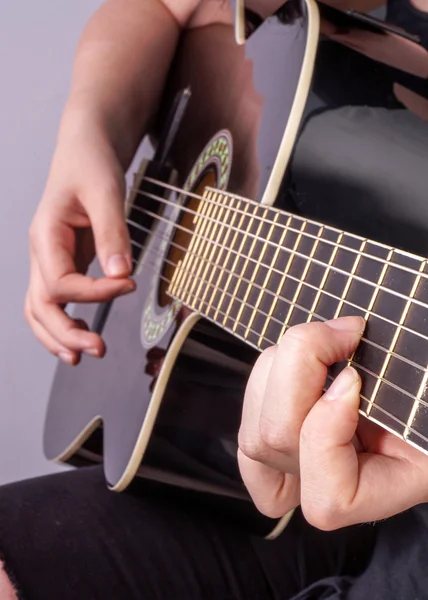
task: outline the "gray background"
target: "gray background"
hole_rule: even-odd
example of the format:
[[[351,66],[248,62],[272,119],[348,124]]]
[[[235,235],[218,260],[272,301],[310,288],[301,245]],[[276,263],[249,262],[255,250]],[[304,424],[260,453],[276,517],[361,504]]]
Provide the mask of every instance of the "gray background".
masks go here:
[[[59,119],[68,91],[74,50],[81,31],[92,12],[101,4],[101,0],[14,0],[2,3],[0,27],[0,199],[2,210],[0,221],[0,437],[0,484],[38,474],[60,470],[58,466],[48,463],[42,455],[41,436],[45,406],[56,361],[34,339],[23,317],[23,305],[28,277],[28,254],[27,231],[42,192],[54,146]]]

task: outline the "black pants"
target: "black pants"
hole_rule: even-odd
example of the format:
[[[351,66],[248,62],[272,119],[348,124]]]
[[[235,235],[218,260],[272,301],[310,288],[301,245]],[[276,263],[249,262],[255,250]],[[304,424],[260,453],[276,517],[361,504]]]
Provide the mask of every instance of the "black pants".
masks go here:
[[[190,505],[177,508],[164,493],[147,492],[147,487],[136,481],[126,493],[118,494],[107,490],[101,467],[92,467],[12,484],[0,489],[0,550],[7,571],[22,598],[28,600],[171,600],[258,600],[366,598],[372,600],[428,598],[428,572],[426,568],[428,549],[428,506],[424,505],[376,525],[360,525],[334,532],[321,532],[308,525],[300,513],[296,512],[284,533],[275,542],[253,538],[202,515],[197,508]]]

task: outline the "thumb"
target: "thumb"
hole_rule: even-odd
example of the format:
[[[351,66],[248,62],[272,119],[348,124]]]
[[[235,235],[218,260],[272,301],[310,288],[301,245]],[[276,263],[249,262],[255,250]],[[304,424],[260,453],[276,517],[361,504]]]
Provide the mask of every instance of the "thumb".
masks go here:
[[[341,526],[342,513],[348,511],[357,492],[359,477],[359,463],[356,451],[352,442],[358,423],[359,394],[362,383],[357,372],[352,367],[346,367],[337,377],[323,397],[317,402],[309,413],[302,427],[300,447],[301,469],[302,508],[307,519],[315,525],[323,529],[333,529]]]
[[[92,201],[85,206],[90,220],[94,236],[96,253],[105,274],[111,277],[128,277],[132,270],[132,259],[129,234],[125,219],[124,200],[124,184],[117,183],[110,186],[107,194],[102,194],[98,192],[96,201]]]
[[[418,451],[403,444],[402,450],[391,455],[366,452],[357,454],[351,441],[356,429],[358,418],[360,380],[356,371],[348,366],[337,378],[334,383],[313,408],[302,426],[301,447],[301,505],[306,518],[313,525],[321,529],[330,530],[358,523],[388,518],[426,500],[427,478],[426,457]]]

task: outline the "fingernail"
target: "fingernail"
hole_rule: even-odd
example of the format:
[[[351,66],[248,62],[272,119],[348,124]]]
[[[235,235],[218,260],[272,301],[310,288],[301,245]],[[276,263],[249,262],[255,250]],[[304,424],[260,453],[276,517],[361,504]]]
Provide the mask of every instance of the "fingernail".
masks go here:
[[[117,254],[109,258],[107,265],[107,274],[111,276],[125,276],[129,274],[129,264],[125,256]]]
[[[325,324],[333,329],[351,332],[362,334],[365,328],[366,322],[362,317],[356,316],[347,316],[345,317],[340,317],[336,319],[330,320],[325,322]]]
[[[135,291],[136,287],[136,285],[134,281],[133,281],[126,285],[126,286],[120,293],[119,295],[125,295],[134,291]]]
[[[335,400],[347,395],[350,390],[356,385],[359,380],[359,376],[357,372],[354,368],[350,367],[346,367],[336,378],[333,382],[330,387],[325,394],[324,397],[327,400]]]
[[[85,354],[86,354],[93,357],[99,357],[100,355],[100,353],[98,349],[93,348],[89,348],[84,350]]]
[[[73,355],[67,352],[60,352],[58,355],[59,359],[68,364],[73,364]]]

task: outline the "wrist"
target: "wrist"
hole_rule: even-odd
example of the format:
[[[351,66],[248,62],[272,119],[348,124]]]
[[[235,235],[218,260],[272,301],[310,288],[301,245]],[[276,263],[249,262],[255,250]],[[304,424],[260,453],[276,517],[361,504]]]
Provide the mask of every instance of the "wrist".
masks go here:
[[[112,148],[112,149],[125,172],[133,157],[139,142],[135,137],[135,131],[139,126],[132,127],[125,115],[119,109],[116,113],[92,99],[89,94],[73,94],[68,100],[63,113],[59,133],[59,139],[75,139],[81,136],[87,137],[90,132],[94,133]]]

